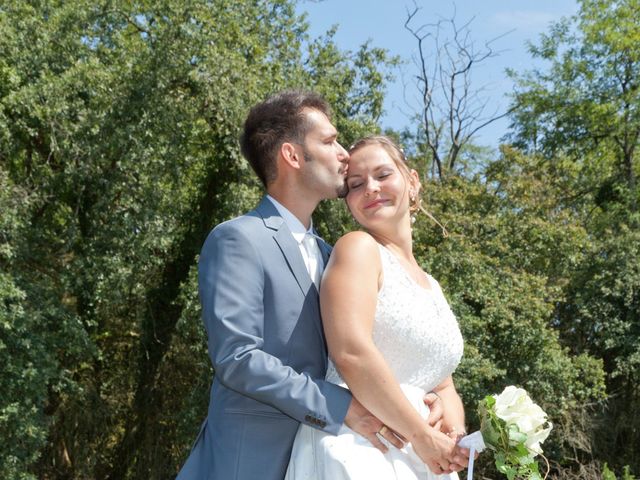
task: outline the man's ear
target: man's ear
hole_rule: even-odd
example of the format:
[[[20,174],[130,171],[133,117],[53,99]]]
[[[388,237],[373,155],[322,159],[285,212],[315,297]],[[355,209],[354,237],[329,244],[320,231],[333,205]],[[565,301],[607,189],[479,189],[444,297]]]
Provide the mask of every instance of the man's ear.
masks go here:
[[[281,145],[279,152],[282,159],[286,164],[295,169],[299,169],[301,161],[300,162],[301,155],[297,152],[295,144],[286,142]]]

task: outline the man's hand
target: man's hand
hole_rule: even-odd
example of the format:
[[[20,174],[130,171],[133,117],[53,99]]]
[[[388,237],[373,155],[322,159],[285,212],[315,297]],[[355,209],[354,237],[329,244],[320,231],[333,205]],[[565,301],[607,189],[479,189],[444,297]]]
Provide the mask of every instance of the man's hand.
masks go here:
[[[368,440],[375,447],[385,454],[388,450],[387,446],[381,441],[380,436],[397,448],[402,448],[404,443],[400,436],[387,427],[378,419],[374,416],[353,397],[346,415],[344,422],[348,427]]]
[[[434,392],[429,392],[424,395],[423,400],[425,404],[429,409],[430,411],[429,415],[427,419],[427,423],[432,427],[437,430],[441,430],[442,420],[444,413],[443,403],[438,395]]]

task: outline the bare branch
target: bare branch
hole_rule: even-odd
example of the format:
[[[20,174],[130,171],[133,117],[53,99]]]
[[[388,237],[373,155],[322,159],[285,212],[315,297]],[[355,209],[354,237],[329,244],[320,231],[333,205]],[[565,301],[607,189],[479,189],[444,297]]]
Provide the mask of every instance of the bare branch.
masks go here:
[[[472,89],[471,73],[487,60],[500,54],[492,45],[510,32],[503,33],[485,42],[479,50],[471,37],[471,25],[475,18],[473,16],[459,27],[455,20],[455,9],[452,18],[440,19],[434,23],[425,23],[415,27],[420,9],[414,1],[413,7],[407,10],[407,17],[404,25],[417,42],[417,59],[418,73],[416,80],[422,103],[420,114],[426,145],[431,153],[440,178],[456,167],[460,153],[478,131],[509,114],[511,112],[498,113],[497,110],[490,115],[484,115],[489,101],[481,96],[487,90],[486,85],[477,89]],[[449,34],[448,39],[442,35],[445,29]]]

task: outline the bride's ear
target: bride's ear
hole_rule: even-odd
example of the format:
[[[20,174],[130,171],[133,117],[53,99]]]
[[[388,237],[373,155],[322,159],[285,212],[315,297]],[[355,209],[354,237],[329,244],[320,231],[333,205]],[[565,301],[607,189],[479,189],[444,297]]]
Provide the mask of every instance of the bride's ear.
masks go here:
[[[415,169],[411,169],[409,173],[410,192],[411,191],[413,191],[415,196],[418,196],[422,188],[422,187],[419,176],[416,170]]]

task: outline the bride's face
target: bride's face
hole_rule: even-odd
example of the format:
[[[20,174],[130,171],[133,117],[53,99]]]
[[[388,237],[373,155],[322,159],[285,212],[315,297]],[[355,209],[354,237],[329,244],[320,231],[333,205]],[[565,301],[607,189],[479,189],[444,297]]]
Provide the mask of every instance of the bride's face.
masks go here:
[[[361,148],[352,153],[350,157],[347,178],[348,191],[346,201],[349,208],[356,221],[369,230],[385,226],[390,222],[396,222],[409,215],[409,190],[413,181],[404,174],[382,146],[373,144]]]

